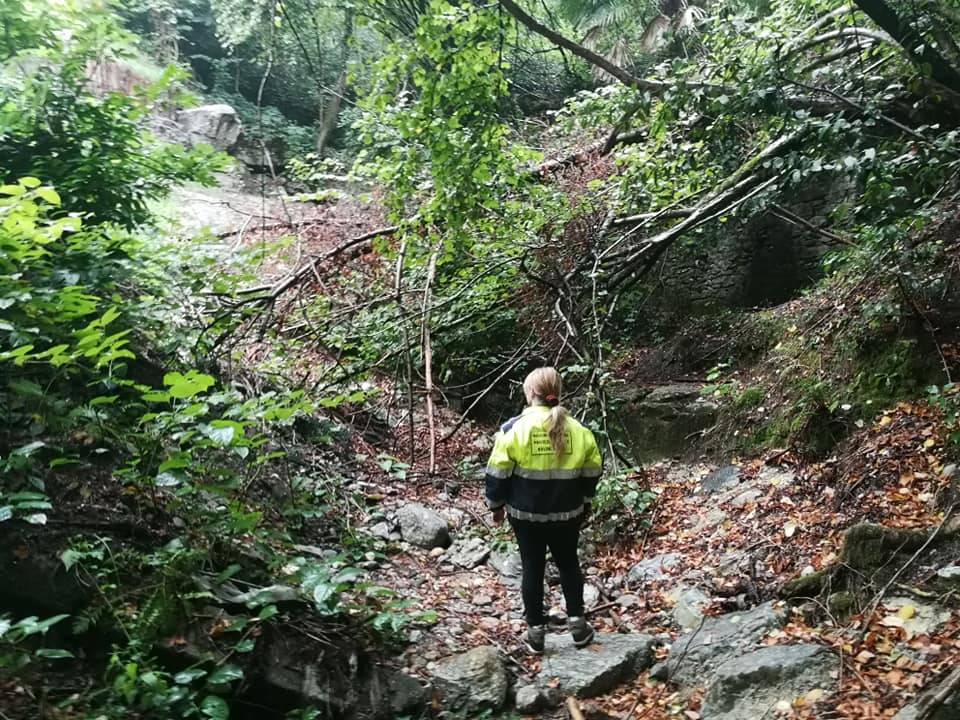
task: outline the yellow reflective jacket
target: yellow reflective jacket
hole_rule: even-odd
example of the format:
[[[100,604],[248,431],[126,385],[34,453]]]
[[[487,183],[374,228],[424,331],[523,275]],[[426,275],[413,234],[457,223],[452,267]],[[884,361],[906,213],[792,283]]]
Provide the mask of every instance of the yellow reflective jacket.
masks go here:
[[[541,522],[568,520],[582,515],[585,505],[592,501],[602,470],[602,458],[593,433],[572,417],[565,420],[565,452],[558,456],[550,444],[547,426],[550,407],[530,406],[518,417],[507,422],[495,436],[494,446],[486,468],[486,496],[489,507],[493,509],[506,505],[508,514],[514,519]]]

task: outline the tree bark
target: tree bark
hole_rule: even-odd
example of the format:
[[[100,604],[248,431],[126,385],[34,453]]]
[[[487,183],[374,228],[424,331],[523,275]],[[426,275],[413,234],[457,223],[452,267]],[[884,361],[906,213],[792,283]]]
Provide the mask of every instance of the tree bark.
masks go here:
[[[347,80],[347,65],[349,57],[349,40],[353,33],[354,23],[354,17],[352,9],[345,9],[344,29],[340,45],[341,70],[335,87],[323,107],[320,126],[316,141],[316,154],[322,158],[331,136],[336,129],[343,96],[346,90]]]

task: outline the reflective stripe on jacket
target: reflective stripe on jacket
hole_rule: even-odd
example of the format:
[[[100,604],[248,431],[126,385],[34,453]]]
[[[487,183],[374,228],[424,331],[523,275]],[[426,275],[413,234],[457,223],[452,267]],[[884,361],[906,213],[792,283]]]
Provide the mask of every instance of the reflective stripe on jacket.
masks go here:
[[[550,444],[547,427],[550,408],[543,406],[530,406],[521,415],[505,424],[495,437],[494,445],[486,470],[486,496],[489,507],[493,509],[506,505],[508,514],[515,519],[541,522],[567,520],[582,515],[584,504],[592,501],[602,470],[602,459],[593,433],[572,417],[567,417],[565,424],[565,451],[558,457]]]

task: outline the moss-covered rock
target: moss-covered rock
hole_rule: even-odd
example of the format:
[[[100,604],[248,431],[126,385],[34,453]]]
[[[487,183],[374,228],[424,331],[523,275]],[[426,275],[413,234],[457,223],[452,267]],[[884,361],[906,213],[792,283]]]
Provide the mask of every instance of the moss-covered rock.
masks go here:
[[[898,553],[915,551],[927,541],[929,533],[925,531],[895,529],[872,523],[861,523],[848,528],[841,553],[841,561],[854,570],[866,571],[886,565]]]

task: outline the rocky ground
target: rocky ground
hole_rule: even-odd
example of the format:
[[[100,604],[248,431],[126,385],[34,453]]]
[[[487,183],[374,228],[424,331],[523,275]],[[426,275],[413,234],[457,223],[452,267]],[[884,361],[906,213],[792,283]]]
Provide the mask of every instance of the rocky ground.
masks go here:
[[[519,589],[519,560],[508,529],[492,527],[483,502],[481,477],[454,470],[468,460],[480,468],[489,445],[489,429],[466,427],[446,449],[439,475],[430,477],[417,465],[401,475],[368,462],[352,488],[368,498],[370,511],[355,519],[373,547],[363,567],[371,583],[390,588],[436,619],[412,630],[404,651],[386,662],[391,674],[375,678],[377,700],[367,705],[366,715],[412,714],[425,707],[549,717],[582,712],[586,717],[709,720],[760,718],[882,718],[940,720],[959,717],[960,618],[954,596],[960,588],[960,525],[951,521],[955,468],[946,461],[940,418],[926,405],[893,408],[864,430],[836,457],[812,465],[784,451],[722,465],[669,460],[648,465],[644,484],[657,498],[642,525],[612,531],[598,521],[586,530],[583,551],[590,619],[600,632],[596,644],[578,652],[568,640],[556,572],[548,572],[553,631],[543,658],[527,656],[518,643],[523,626]],[[646,388],[626,398],[635,415],[627,426],[645,429],[660,455],[677,453],[675,439],[708,427],[716,408],[701,398],[697,386]],[[302,253],[317,253],[333,241],[369,230],[351,207],[313,207],[321,223],[297,227]],[[248,219],[219,218],[235,230],[264,221],[263,201],[254,196],[218,197],[215,204]],[[312,698],[307,675],[292,668],[281,685]],[[205,209],[209,198],[185,198]],[[206,211],[197,219],[218,228]],[[255,242],[259,231],[251,229],[244,242]]]
[[[555,630],[543,659],[524,655],[518,642],[523,626],[518,589],[519,562],[506,532],[488,526],[478,481],[437,491],[433,482],[386,486],[383,506],[369,516],[366,531],[376,538],[386,558],[372,572],[376,583],[394,587],[439,618],[431,628],[415,631],[402,658],[407,670],[456,707],[512,707],[519,713],[563,716],[565,709],[549,710],[570,694],[579,698],[588,716],[661,718],[890,717],[914,694],[960,658],[960,619],[951,601],[957,572],[955,549],[910,564],[883,594],[838,590],[807,599],[788,596],[793,578],[817,578],[819,572],[851,562],[846,531],[895,490],[880,485],[862,494],[846,509],[831,506],[836,489],[820,468],[771,463],[759,461],[715,468],[669,462],[651,466],[652,488],[659,498],[649,530],[611,543],[595,537],[584,544],[590,614],[600,633],[597,645],[577,652],[566,637],[556,574],[549,578]],[[910,556],[895,553],[876,562],[899,568]],[[914,523],[911,492],[906,494],[901,521]],[[909,704],[897,718],[912,717]],[[856,610],[877,606],[872,615]]]

